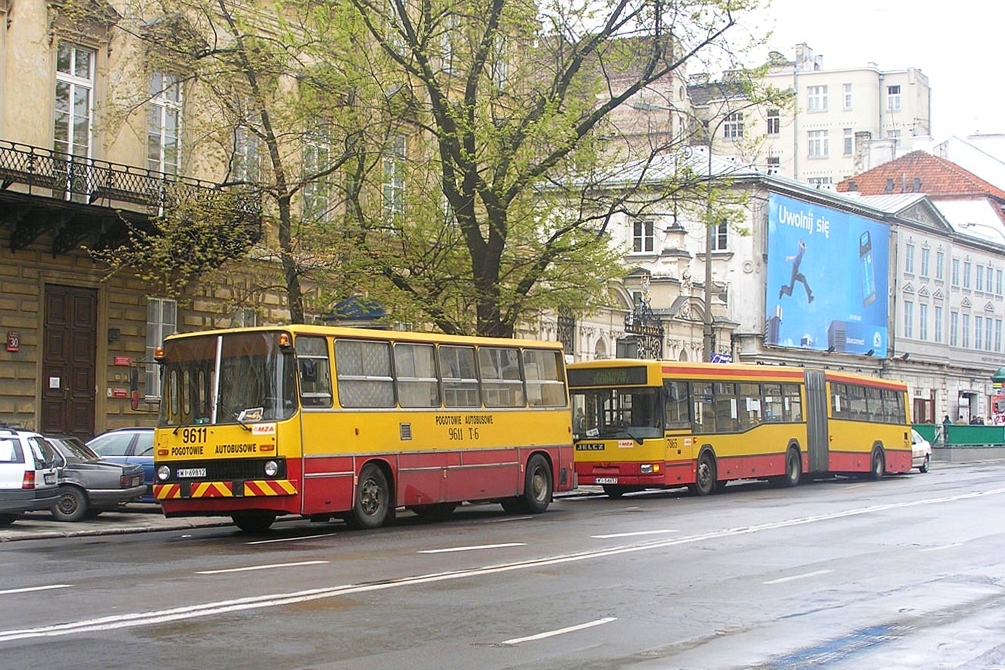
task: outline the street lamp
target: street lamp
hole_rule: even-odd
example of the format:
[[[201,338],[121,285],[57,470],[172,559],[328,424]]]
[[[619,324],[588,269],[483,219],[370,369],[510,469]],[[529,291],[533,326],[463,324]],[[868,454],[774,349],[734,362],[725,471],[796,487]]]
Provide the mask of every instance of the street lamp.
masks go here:
[[[959,228],[983,228],[991,230],[997,233],[1001,237],[1003,242],[1005,242],[1005,231],[998,227],[993,225],[975,222],[966,222],[959,224]]]

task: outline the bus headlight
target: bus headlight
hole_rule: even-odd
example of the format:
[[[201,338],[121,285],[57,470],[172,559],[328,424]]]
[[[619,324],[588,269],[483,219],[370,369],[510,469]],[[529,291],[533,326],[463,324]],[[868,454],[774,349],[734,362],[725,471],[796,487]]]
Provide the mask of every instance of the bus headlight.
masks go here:
[[[654,471],[654,466],[651,464],[640,464],[640,474],[652,474]]]
[[[265,463],[264,470],[266,476],[271,477],[276,476],[279,471],[279,466],[276,461],[270,460]]]
[[[162,481],[166,481],[170,478],[171,472],[169,466],[161,465],[157,470],[157,476],[158,480]]]

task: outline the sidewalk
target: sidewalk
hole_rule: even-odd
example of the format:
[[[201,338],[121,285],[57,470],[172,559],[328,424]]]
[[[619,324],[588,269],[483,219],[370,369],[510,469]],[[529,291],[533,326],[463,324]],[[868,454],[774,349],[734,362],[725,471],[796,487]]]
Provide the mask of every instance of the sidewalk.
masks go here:
[[[0,527],[0,543],[13,541],[136,533],[231,525],[230,517],[198,517],[169,519],[164,516],[158,504],[131,503],[121,511],[103,512],[97,517],[71,523],[56,521],[49,512],[31,512],[25,514],[10,526]]]

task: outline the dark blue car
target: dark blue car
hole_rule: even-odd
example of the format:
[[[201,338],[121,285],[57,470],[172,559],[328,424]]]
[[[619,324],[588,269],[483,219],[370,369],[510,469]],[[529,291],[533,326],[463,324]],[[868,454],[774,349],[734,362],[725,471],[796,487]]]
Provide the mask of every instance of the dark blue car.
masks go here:
[[[104,460],[119,463],[134,463],[142,465],[146,487],[146,493],[140,498],[140,502],[157,502],[152,493],[152,486],[155,480],[153,455],[154,443],[154,428],[130,427],[110,430],[91,439],[86,444]]]

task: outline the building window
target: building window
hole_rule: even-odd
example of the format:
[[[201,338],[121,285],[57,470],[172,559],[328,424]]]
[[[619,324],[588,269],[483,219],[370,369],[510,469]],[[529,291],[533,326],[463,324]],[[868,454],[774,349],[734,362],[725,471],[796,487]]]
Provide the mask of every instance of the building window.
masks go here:
[[[944,260],[945,254],[941,251],[937,251],[936,258],[936,280],[944,280]]]
[[[989,317],[985,317],[985,339],[984,348],[987,352],[991,350],[992,338],[992,319]]]
[[[1003,270],[999,269],[995,272],[996,280],[995,289],[995,293],[998,297],[1003,295]]]
[[[943,340],[943,334],[942,315],[943,311],[941,306],[934,306],[933,312],[934,320],[934,341],[940,344]]]
[[[913,243],[908,242],[905,247],[905,262],[904,269],[905,273],[912,274],[914,273],[914,254],[915,248]]]
[[[180,174],[181,165],[181,127],[182,99],[181,88],[174,76],[161,73],[153,73],[151,77],[148,116],[147,149],[148,157],[148,169],[174,175]]]
[[[390,144],[388,148],[388,152],[383,161],[384,178],[383,185],[383,211],[386,219],[404,215],[404,178],[406,147],[406,137],[402,134],[396,134],[390,138]]]
[[[957,346],[958,340],[958,329],[959,313],[955,311],[951,311],[950,316],[950,333],[949,344],[954,347]]]
[[[728,139],[738,139],[744,137],[743,112],[734,112],[727,115],[723,126],[723,138]]]
[[[852,84],[847,83],[843,85],[843,106],[845,110],[852,110]]]
[[[61,42],[57,48],[57,60],[54,133],[54,147],[56,151],[83,157],[90,157],[92,124],[94,79],[96,52],[77,45]]]
[[[957,287],[960,285],[960,263],[959,259],[953,257],[952,261],[951,282],[952,286]]]
[[[823,187],[828,186],[832,184],[832,177],[811,177],[806,180],[811,185],[817,187]]]
[[[826,158],[829,152],[828,143],[828,130],[816,130],[808,132],[808,156],[811,158]]]
[[[968,290],[971,286],[971,265],[972,265],[970,261],[964,261],[963,268],[963,288]]]
[[[894,149],[899,149],[901,145],[901,139],[900,141],[901,134],[901,130],[889,130],[887,134],[888,139],[892,139],[893,143]]]
[[[261,182],[261,163],[260,142],[259,138],[247,124],[234,127],[234,138],[233,157],[231,173],[233,182],[253,184]]]
[[[146,363],[145,376],[145,398],[155,400],[161,397],[161,366],[154,361],[155,348],[162,346],[165,337],[175,332],[177,328],[177,301],[169,299],[157,299],[151,298],[148,303],[148,313],[146,327],[146,351],[145,360],[150,362]]]
[[[719,225],[713,227],[711,238],[712,243],[711,246],[712,251],[723,251],[727,250],[728,234],[728,225],[726,221],[722,221]]]
[[[1002,343],[1003,323],[1003,319],[995,319],[995,332],[994,351],[1000,353],[1002,352]]]
[[[854,152],[854,133],[852,128],[845,128],[843,132],[844,154],[846,156],[851,156]]]
[[[922,302],[919,306],[919,339],[923,341],[927,341],[929,337],[928,332],[928,305]]]
[[[961,314],[962,330],[961,346],[964,348],[969,348],[970,344],[970,317],[966,314]]]
[[[929,274],[930,248],[923,247],[921,251],[921,262],[920,273],[921,277],[928,278]]]
[[[976,291],[983,292],[984,288],[984,266],[978,264],[975,269],[976,269],[975,286]]]
[[[983,318],[979,316],[974,316],[974,339],[975,349],[979,350],[982,348]]]
[[[903,305],[904,307],[904,334],[905,338],[913,338],[913,319],[914,315],[913,310],[914,305],[912,301],[904,301]]]
[[[888,111],[899,111],[901,108],[901,89],[900,85],[892,85],[887,87],[887,107]]]
[[[330,215],[333,186],[333,178],[331,173],[319,175],[329,169],[332,159],[332,146],[325,132],[320,129],[306,133],[303,150],[303,170],[305,182],[302,190],[304,218],[319,221],[326,221]]]
[[[780,109],[769,109],[767,112],[767,134],[770,136],[776,136],[780,134]]]
[[[633,221],[633,253],[652,253],[654,250],[654,222],[651,220],[642,220],[641,219]]]
[[[767,161],[768,173],[771,174],[776,173],[780,168],[780,156],[768,156]]]
[[[827,85],[820,86],[809,86],[807,89],[808,96],[807,107],[807,112],[821,112],[827,110]]]

